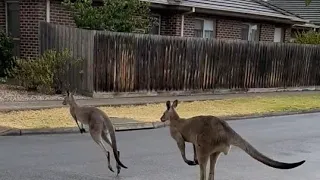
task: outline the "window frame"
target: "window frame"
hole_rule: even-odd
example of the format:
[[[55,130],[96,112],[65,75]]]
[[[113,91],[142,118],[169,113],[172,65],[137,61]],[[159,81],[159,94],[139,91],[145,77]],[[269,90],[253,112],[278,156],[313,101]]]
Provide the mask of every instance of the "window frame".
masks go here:
[[[241,39],[243,40],[255,42],[259,42],[260,40],[260,36],[261,30],[260,25],[261,27],[260,23],[249,23],[245,22],[241,24],[247,26],[248,26],[247,37],[247,39],[243,39],[242,34],[241,35]],[[254,37],[250,36],[250,31],[251,31],[253,26],[257,26],[257,30],[256,30],[258,38],[259,39],[256,39]],[[244,28],[245,27],[241,27],[241,33],[242,31]],[[252,39],[253,37],[254,39]]]
[[[213,27],[212,28],[212,38],[215,38],[216,36],[216,19],[215,19],[199,18],[197,17],[193,19],[196,21],[202,21],[202,37],[195,36],[195,33],[194,35],[195,37],[202,38],[208,38],[209,40],[209,37],[205,37],[205,31],[209,29],[206,29],[204,28],[206,20],[208,22],[212,22]],[[193,29],[196,30],[196,28]]]
[[[6,27],[6,31],[7,35],[9,33],[8,30],[9,32],[8,28],[9,30],[8,23],[8,4],[13,3],[17,3],[19,6],[19,3],[20,5],[19,0],[8,0],[6,1],[5,2],[5,13]],[[16,40],[20,40],[20,36],[19,38],[13,38]],[[19,25],[20,27],[20,23],[19,21]]]
[[[17,3],[19,6],[19,17],[20,15],[20,1],[18,0],[5,0],[5,19],[6,23],[5,21],[6,28],[5,26],[6,32],[6,34],[9,35],[9,28],[8,17],[9,19],[8,15],[9,11],[8,8],[9,4],[12,4]],[[20,56],[20,48],[21,42],[20,38],[21,34],[20,29],[20,18],[18,23],[19,25],[19,37],[12,37],[12,38],[14,42],[18,42],[19,46],[17,50],[18,51],[18,55],[17,53],[16,55],[14,51],[15,56]],[[15,46],[14,48],[16,48]]]
[[[279,26],[275,26],[274,28],[274,38],[275,36],[276,31],[275,31],[277,28],[281,29],[281,31],[280,42],[277,43],[281,43],[285,42],[285,35],[286,29],[283,27]],[[273,42],[275,42],[274,39]]]
[[[161,33],[161,15],[157,13],[155,13],[151,15],[153,17],[157,17],[159,26],[158,27],[158,33],[157,34],[151,33],[151,30],[149,34],[156,35],[160,35]]]

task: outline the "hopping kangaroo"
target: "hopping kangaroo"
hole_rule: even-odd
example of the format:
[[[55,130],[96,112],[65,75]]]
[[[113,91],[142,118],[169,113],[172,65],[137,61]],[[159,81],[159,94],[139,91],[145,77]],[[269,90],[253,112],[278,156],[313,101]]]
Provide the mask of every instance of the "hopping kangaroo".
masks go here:
[[[77,104],[73,96],[73,93],[69,93],[67,90],[67,95],[64,99],[62,103],[64,105],[70,105],[70,113],[76,122],[80,122],[89,126],[89,132],[92,138],[102,149],[106,155],[108,160],[108,167],[110,171],[114,172],[111,165],[110,160],[110,154],[104,145],[102,139],[109,145],[112,147],[113,153],[116,161],[117,171],[117,176],[120,172],[121,167],[128,168],[119,161],[120,152],[117,149],[117,145],[114,127],[109,118],[103,111],[95,107],[82,107]],[[79,125],[78,126],[81,132]],[[111,138],[111,143],[110,141]]]
[[[279,169],[291,169],[301,165],[306,161],[295,162],[297,163],[287,163],[276,161],[265,156],[257,150],[230,127],[227,122],[216,117],[212,116],[197,116],[186,119],[181,119],[175,110],[178,104],[178,100],[175,100],[171,106],[170,101],[165,102],[167,108],[160,120],[163,122],[170,121],[170,133],[172,137],[177,143],[183,159],[188,164],[189,160],[186,159],[185,152],[185,142],[191,142],[195,147],[195,152],[200,168],[200,180],[205,180],[207,175],[206,169],[207,163],[210,157],[210,163],[209,180],[214,180],[214,176],[215,166],[220,153],[227,155],[232,145],[239,147],[256,160],[268,166]]]

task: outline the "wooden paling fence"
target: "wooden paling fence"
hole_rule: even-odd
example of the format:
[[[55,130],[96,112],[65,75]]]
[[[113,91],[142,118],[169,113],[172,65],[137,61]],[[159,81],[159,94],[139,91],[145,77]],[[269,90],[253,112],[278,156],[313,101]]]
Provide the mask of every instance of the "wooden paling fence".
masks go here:
[[[39,49],[41,54],[45,51],[50,49],[58,51],[62,51],[66,49],[70,50],[74,58],[79,58],[83,59],[83,63],[78,67],[71,67],[70,71],[67,76],[62,78],[67,78],[72,88],[76,88],[78,92],[87,93],[92,93],[94,89],[93,80],[93,75],[94,41],[95,31],[86,30],[64,26],[51,24],[46,22],[40,22],[40,45]]]
[[[46,49],[54,48],[58,49],[65,48],[71,48],[76,56],[83,56],[87,62],[82,66],[85,70],[83,75],[85,80],[77,86],[89,92],[125,92],[148,91],[183,91],[223,89],[236,89],[308,86],[320,85],[320,46],[278,43],[216,40],[197,38],[188,38],[147,35],[81,30],[73,28],[43,23],[41,30],[46,29],[46,34],[41,36],[41,48]]]

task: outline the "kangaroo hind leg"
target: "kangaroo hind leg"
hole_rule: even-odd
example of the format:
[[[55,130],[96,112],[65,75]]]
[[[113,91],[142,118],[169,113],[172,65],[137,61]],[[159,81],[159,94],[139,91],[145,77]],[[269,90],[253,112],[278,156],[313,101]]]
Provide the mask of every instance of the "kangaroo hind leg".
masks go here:
[[[206,175],[207,177],[207,172],[206,168],[208,160],[209,160],[209,156],[205,155],[203,155],[199,152],[197,152],[199,167],[200,165],[200,180],[205,180],[207,179]]]
[[[114,172],[114,171],[111,165],[110,160],[110,154],[109,152],[104,145],[101,138],[101,133],[99,133],[95,131],[94,132],[90,131],[91,136],[93,140],[97,143],[104,152],[107,157],[108,163],[108,167],[110,171]]]
[[[104,141],[112,148],[112,144],[110,140],[109,141],[109,137],[105,134],[107,133],[102,132],[101,135]],[[119,174],[121,170],[121,166],[116,162],[117,174],[118,175]],[[118,152],[118,156],[120,159],[120,153],[118,150],[117,154]],[[109,160],[110,162],[110,159]]]
[[[215,169],[217,161],[220,155],[220,152],[216,152],[210,155],[210,168],[208,180],[214,180],[215,178],[214,179],[215,173]]]

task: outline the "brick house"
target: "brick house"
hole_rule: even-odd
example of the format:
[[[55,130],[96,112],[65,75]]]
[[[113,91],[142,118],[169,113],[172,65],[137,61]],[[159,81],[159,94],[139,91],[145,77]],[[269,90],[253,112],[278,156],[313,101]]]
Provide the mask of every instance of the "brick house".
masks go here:
[[[0,0],[0,29],[3,29],[10,33],[13,37],[15,42],[15,55],[25,58],[38,56],[39,52],[39,42],[38,38],[39,30],[39,21],[45,21],[63,25],[68,25],[75,26],[71,15],[61,4],[62,0]]]
[[[264,1],[256,0],[230,0],[226,1],[216,0],[143,0],[151,2],[151,9],[154,16],[158,17],[159,25],[153,27],[152,32],[154,34],[191,37],[217,38],[240,39],[254,41],[284,42],[290,39],[291,28],[293,24],[303,24],[308,22],[295,15],[279,8]],[[21,57],[34,57],[38,55],[39,51],[39,22],[42,21],[64,25],[75,26],[70,13],[62,5],[60,0],[0,0],[0,28],[4,29],[14,37],[15,43],[15,54]],[[93,0],[97,3],[102,0]]]
[[[293,24],[297,25],[306,23],[307,21],[292,13],[282,9],[265,1],[259,0],[230,0],[226,1],[216,0],[144,0],[152,3],[152,10],[159,18],[160,26],[158,31],[154,31],[154,33],[165,35],[172,35],[190,37],[203,37],[214,38],[239,39],[253,41],[287,42],[291,39],[291,28]]]

